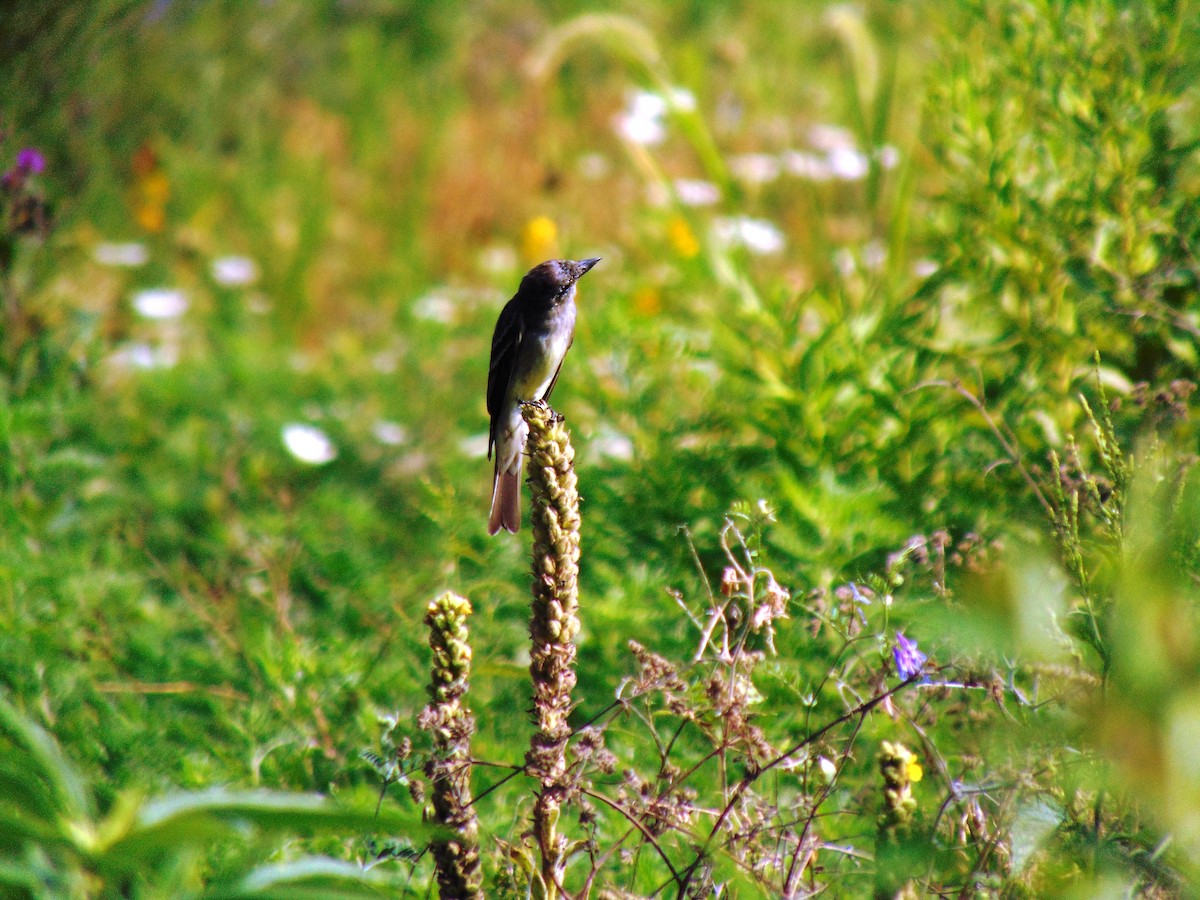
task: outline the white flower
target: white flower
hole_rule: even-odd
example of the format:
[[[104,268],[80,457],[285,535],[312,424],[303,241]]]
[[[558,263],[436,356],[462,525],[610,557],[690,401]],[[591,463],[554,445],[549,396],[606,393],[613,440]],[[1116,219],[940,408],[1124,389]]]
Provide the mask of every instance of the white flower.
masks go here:
[[[178,361],[178,348],[173,345],[154,346],[144,342],[132,342],[122,345],[108,357],[110,364],[122,369],[138,369],[149,370],[173,367]]]
[[[245,286],[253,284],[258,278],[259,273],[256,262],[248,257],[236,256],[229,256],[216,259],[211,264],[212,278],[219,284],[225,286]]]
[[[763,153],[746,153],[733,157],[730,161],[730,167],[735,177],[748,184],[756,185],[769,183],[780,177],[781,163],[774,155]]]
[[[620,135],[630,142],[646,146],[662,144],[666,137],[665,119],[669,112],[693,112],[696,107],[695,95],[683,88],[673,88],[665,95],[650,91],[638,91],[630,94],[627,108],[615,118],[615,128]]]
[[[837,766],[827,757],[822,756],[818,757],[817,764],[820,771],[826,782],[831,782],[837,773]]]
[[[182,292],[176,289],[166,288],[154,288],[140,291],[135,294],[132,300],[133,307],[142,316],[146,318],[160,320],[179,318],[188,309],[188,301]]]
[[[697,207],[714,205],[719,202],[721,195],[720,188],[711,182],[700,179],[681,179],[674,180],[674,187],[680,202],[687,206]]]
[[[313,465],[324,465],[337,457],[337,450],[330,438],[319,428],[308,424],[288,423],[282,428],[282,440],[287,450],[299,461]]]
[[[714,232],[718,240],[727,245],[742,245],[755,254],[768,255],[782,252],[786,242],[783,234],[777,226],[766,220],[747,217],[718,218],[714,223]]]
[[[661,102],[662,98],[655,94],[638,94],[625,112],[618,114],[616,121],[617,133],[630,143],[651,146],[662,143],[667,137],[667,129],[662,119],[666,111],[666,104]],[[662,104],[660,113],[654,103],[637,100],[641,97],[654,97]]]
[[[676,87],[672,87],[668,95],[670,106],[674,109],[683,112],[691,112],[695,110],[697,106],[696,98],[692,92],[686,88]]]
[[[876,157],[883,168],[889,170],[893,169],[899,164],[900,158],[900,152],[894,145],[884,145],[876,149]]]
[[[103,243],[96,245],[93,251],[93,257],[97,263],[109,266],[135,268],[144,265],[149,259],[148,249],[142,243],[130,242],[128,243]]]
[[[830,180],[834,175],[826,158],[812,153],[800,151],[788,151],[783,154],[782,160],[784,167],[792,174],[798,177],[813,181],[822,182]]]
[[[403,425],[393,421],[381,420],[373,424],[372,431],[375,438],[381,443],[392,446],[403,444],[407,439],[407,432]]]
[[[869,170],[869,159],[865,154],[854,148],[842,147],[831,150],[828,155],[828,161],[830,169],[835,176],[841,180],[850,181],[860,180],[866,176]]]
[[[880,271],[884,266],[887,260],[887,250],[886,245],[881,241],[877,240],[873,240],[864,245],[862,253],[863,263],[866,268],[871,271]]]
[[[914,262],[913,267],[913,272],[917,277],[924,278],[928,278],[938,271],[939,267],[937,262],[928,258],[923,258]]]
[[[828,153],[841,149],[855,149],[857,145],[853,134],[848,130],[839,126],[824,124],[816,124],[810,128],[808,135],[809,143],[818,150],[822,150]]]
[[[455,311],[455,303],[445,294],[434,292],[419,298],[414,302],[412,310],[414,316],[421,319],[447,324],[453,320]]]
[[[661,119],[668,112],[668,104],[665,98],[659,93],[648,91],[638,91],[630,94],[630,101],[627,110],[628,114],[636,118],[651,119]]]
[[[848,247],[841,247],[836,250],[834,254],[834,263],[840,274],[844,277],[849,277],[857,271],[857,262],[853,253]]]
[[[481,266],[485,271],[495,274],[507,274],[517,267],[519,263],[516,251],[513,247],[501,244],[490,244],[481,250],[479,258]]]

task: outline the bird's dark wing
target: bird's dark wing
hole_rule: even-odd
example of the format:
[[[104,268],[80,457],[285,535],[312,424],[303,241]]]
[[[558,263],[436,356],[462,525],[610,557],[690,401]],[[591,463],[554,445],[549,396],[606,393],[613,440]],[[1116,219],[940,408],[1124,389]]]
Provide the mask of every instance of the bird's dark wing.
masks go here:
[[[487,408],[490,418],[488,454],[490,458],[496,437],[497,417],[501,412],[508,389],[515,370],[520,347],[524,333],[524,323],[515,296],[504,307],[497,321],[493,335],[489,367],[487,393]]]
[[[540,399],[544,401],[548,401],[553,390],[556,384],[566,356],[565,351],[561,360],[560,358],[559,364],[546,390]],[[571,340],[566,347],[568,351],[573,343],[573,334]]]

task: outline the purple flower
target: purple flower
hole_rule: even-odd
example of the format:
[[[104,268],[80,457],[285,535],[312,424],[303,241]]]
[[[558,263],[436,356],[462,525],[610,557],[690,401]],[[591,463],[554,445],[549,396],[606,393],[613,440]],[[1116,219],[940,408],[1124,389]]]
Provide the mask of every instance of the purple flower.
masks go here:
[[[854,602],[863,605],[871,605],[871,600],[866,596],[865,596],[856,583],[851,582],[848,586],[850,590],[852,598]]]
[[[18,152],[16,162],[16,168],[25,174],[39,174],[43,172],[45,168],[45,159],[43,154],[37,149],[33,147],[25,147]]]
[[[918,649],[917,642],[908,638],[901,632],[896,631],[896,644],[893,649],[893,656],[899,677],[903,680],[908,680],[921,672],[926,662],[928,657]]]

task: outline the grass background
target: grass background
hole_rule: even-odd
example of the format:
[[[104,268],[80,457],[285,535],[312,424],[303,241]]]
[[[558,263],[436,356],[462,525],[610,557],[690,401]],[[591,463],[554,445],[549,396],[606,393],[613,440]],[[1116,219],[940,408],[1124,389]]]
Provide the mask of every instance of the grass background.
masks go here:
[[[55,738],[106,814],[127,797],[220,785],[328,793],[369,804],[380,783],[360,751],[378,745],[381,712],[410,724],[426,701],[425,603],[446,588],[474,603],[476,758],[516,764],[528,735],[526,545],[486,536],[485,368],[494,317],[528,266],[549,256],[605,257],[581,287],[579,332],[554,400],[573,428],[584,506],[579,721],[604,708],[631,669],[630,638],[672,658],[690,657],[697,635],[670,592],[698,608],[725,564],[718,537],[727,514],[766,501],[775,515],[738,519],[762,534],[759,552],[797,604],[761,682],[764,722],[788,736],[840,713],[846,669],[884,673],[897,625],[938,659],[1032,696],[1042,651],[1027,636],[1040,609],[1058,608],[1053,664],[1105,691],[1005,707],[966,691],[905,708],[958,778],[1014,780],[1055,803],[1052,850],[1017,867],[1012,848],[975,889],[1046,896],[1077,879],[1145,891],[1178,891],[1182,876],[1156,850],[1169,832],[1187,852],[1200,796],[1184,740],[1195,704],[1192,507],[1186,488],[1126,527],[1111,527],[1112,457],[1185,462],[1196,449],[1185,382],[1196,378],[1200,46],[1193,3],[722,4],[22,2],[3,15],[5,154],[30,144],[48,158],[35,186],[54,206],[54,230],[44,242],[13,236],[5,276],[0,662],[9,701]],[[180,882],[134,877],[141,892],[193,890],[255,861],[288,858],[297,845],[211,843],[196,853]],[[873,741],[913,733],[882,717],[850,752],[858,781],[835,801],[857,820],[830,828],[829,842],[873,836]],[[945,530],[953,550],[988,547],[989,573],[905,574],[890,558],[913,537]],[[805,629],[851,581],[876,588],[866,627],[847,644]],[[637,90],[694,96],[667,116],[661,145],[630,142],[615,125]],[[280,433],[289,422],[319,426],[337,449],[334,461],[313,467],[289,454]],[[820,181],[789,170],[824,153],[830,126],[860,174]],[[738,216],[773,222],[785,246],[764,254],[721,238]],[[190,305],[178,321],[147,320],[131,304],[139,289],[179,289]],[[1056,759],[1082,753],[1092,774],[1082,780],[1019,754],[1032,732]],[[219,284],[211,264],[229,254],[252,258],[260,275],[249,287]],[[98,262],[97,246],[138,242],[149,260],[131,269]],[[512,835],[515,799],[500,793],[482,808],[489,830]],[[691,206],[676,179],[703,179],[720,192],[713,206]],[[131,347],[166,349],[175,362],[145,371],[126,362]],[[1166,547],[1167,586],[1126,541]],[[326,837],[313,846],[346,860],[362,858],[361,839]],[[1128,646],[1125,597],[1150,636]],[[929,882],[959,888],[967,875],[942,865]],[[997,805],[997,828],[1009,835],[1017,805]],[[834,882],[853,892],[853,867],[830,865]],[[1095,432],[1080,394],[1112,421]],[[379,440],[379,422],[401,426],[399,444]],[[1136,803],[1121,792],[1127,784],[1152,785]]]

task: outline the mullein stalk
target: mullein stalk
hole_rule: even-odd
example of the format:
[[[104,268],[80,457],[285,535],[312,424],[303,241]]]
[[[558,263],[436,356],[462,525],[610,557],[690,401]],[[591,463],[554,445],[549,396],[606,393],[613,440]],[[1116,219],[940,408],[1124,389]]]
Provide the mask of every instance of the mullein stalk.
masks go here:
[[[433,734],[433,750],[424,770],[432,785],[432,804],[436,820],[453,834],[433,841],[431,851],[435,860],[440,897],[444,900],[482,900],[482,877],[478,841],[478,823],[470,792],[471,763],[470,740],[474,730],[474,717],[461,700],[467,690],[472,655],[467,624],[472,607],[465,598],[447,592],[430,602],[425,620],[430,630],[430,644],[433,654],[429,692],[432,701],[421,714],[421,726]]]
[[[563,804],[569,799],[572,789],[567,774],[566,750],[571,731],[568,720],[572,707],[572,691],[575,685],[576,637],[579,631],[577,578],[580,549],[580,521],[576,474],[573,467],[574,452],[561,417],[544,404],[524,404],[521,411],[528,425],[529,480],[533,495],[532,514],[533,549],[532,558],[531,674],[533,685],[533,717],[536,728],[526,760],[526,772],[539,781],[540,789],[533,810],[533,828],[542,864],[533,879],[533,897],[553,898],[558,896],[567,861],[567,840],[557,828]]]
[[[916,756],[902,744],[883,741],[878,761],[884,789],[880,813],[877,820],[875,900],[916,900],[918,894],[913,877],[919,867],[921,851],[920,842],[914,832],[913,818],[917,808],[916,800],[912,793],[912,784],[922,778],[923,770]]]

